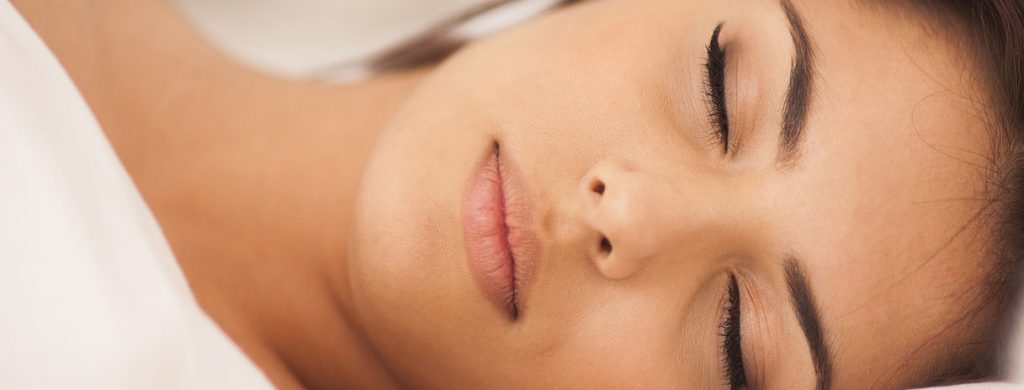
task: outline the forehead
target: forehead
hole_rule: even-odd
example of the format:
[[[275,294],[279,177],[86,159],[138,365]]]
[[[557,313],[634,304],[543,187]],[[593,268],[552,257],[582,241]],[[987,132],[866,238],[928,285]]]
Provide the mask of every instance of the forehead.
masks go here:
[[[860,377],[883,379],[902,367],[904,361],[922,361],[911,357],[912,353],[934,354],[932,347],[954,342],[954,334],[939,334],[964,313],[972,298],[964,294],[978,284],[985,269],[980,255],[984,250],[985,174],[990,150],[988,133],[979,108],[984,106],[971,81],[971,67],[964,52],[915,19],[882,9],[873,9],[846,2],[799,1],[796,6],[801,10],[816,49],[817,83],[804,152],[803,166],[792,177],[794,187],[804,189],[795,198],[798,222],[791,233],[806,258],[807,268],[823,310],[823,320],[836,353],[837,384]]]

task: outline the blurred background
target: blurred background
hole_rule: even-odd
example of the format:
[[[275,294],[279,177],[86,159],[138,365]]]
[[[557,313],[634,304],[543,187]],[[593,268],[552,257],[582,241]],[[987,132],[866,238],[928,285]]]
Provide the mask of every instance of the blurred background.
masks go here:
[[[456,14],[488,2],[488,0],[214,0],[173,0],[184,15],[215,44],[244,61],[267,71],[301,77],[332,64],[354,61],[391,46],[409,36]]]

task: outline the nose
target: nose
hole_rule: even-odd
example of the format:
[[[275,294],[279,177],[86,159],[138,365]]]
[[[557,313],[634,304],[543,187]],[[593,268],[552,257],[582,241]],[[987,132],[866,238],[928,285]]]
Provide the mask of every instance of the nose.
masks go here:
[[[693,178],[688,180],[649,170],[632,169],[619,162],[605,161],[594,166],[584,177],[580,184],[583,198],[586,223],[595,233],[596,238],[589,249],[591,258],[602,275],[609,279],[618,280],[625,279],[637,273],[654,257],[685,245],[693,245],[695,240],[703,239],[700,234],[722,220],[717,204],[723,203],[717,196],[713,184]]]

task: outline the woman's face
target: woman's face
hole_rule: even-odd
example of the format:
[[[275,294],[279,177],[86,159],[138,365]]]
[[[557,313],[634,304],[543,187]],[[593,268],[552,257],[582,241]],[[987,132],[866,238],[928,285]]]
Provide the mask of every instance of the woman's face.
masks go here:
[[[353,315],[390,369],[405,383],[423,387],[712,388],[743,380],[752,387],[810,388],[829,377],[835,387],[898,386],[918,379],[947,345],[965,341],[953,323],[963,315],[985,268],[979,255],[986,237],[978,222],[989,146],[965,60],[934,31],[897,12],[832,1],[603,0],[574,6],[470,47],[439,68],[418,91],[381,140],[362,186],[348,268]]]

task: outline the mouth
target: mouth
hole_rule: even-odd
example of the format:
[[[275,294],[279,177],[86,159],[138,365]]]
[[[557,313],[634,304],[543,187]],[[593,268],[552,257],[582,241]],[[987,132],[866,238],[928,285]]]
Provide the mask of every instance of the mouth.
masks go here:
[[[477,284],[491,303],[513,321],[520,318],[525,298],[526,281],[533,257],[537,251],[536,240],[530,231],[530,209],[520,185],[518,172],[507,156],[501,155],[499,146],[495,144],[477,167],[470,180],[463,210],[464,235],[468,260],[471,272]]]

